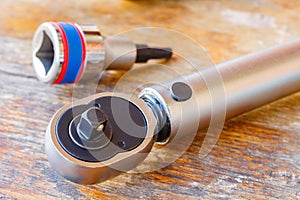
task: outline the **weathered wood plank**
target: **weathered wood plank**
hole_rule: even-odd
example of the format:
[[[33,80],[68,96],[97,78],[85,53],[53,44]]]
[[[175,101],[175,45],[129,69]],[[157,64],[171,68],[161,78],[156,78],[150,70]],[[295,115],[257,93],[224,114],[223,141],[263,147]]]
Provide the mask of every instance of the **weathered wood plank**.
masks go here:
[[[198,1],[194,0],[182,1],[99,1],[95,0],[83,1],[15,1],[1,0],[0,5],[1,9],[0,34],[0,161],[0,199],[7,199],[130,199],[134,198],[149,199],[279,199],[300,199],[300,92],[293,95],[231,120],[227,122],[217,144],[207,157],[199,159],[198,155],[205,132],[199,131],[193,143],[186,153],[168,167],[152,172],[141,174],[123,174],[111,180],[93,186],[83,186],[70,183],[55,173],[50,166],[44,153],[44,134],[49,121],[56,110],[66,103],[72,101],[73,87],[69,85],[59,86],[51,86],[43,84],[35,79],[31,63],[31,40],[34,29],[43,21],[70,20],[82,23],[94,23],[100,26],[104,34],[113,34],[143,26],[158,26],[173,29],[187,35],[206,48],[213,61],[217,63],[253,51],[300,36],[299,19],[300,1],[270,0],[240,1]],[[123,85],[118,85],[117,90],[128,92],[152,78],[165,79],[164,75],[157,70],[147,71],[148,76],[143,76],[143,69],[134,71],[137,75],[124,77],[122,73],[106,73],[97,90],[113,90],[116,83],[123,77]],[[88,93],[82,85],[82,96]],[[182,70],[190,70],[183,66]],[[96,86],[91,82],[89,86]]]

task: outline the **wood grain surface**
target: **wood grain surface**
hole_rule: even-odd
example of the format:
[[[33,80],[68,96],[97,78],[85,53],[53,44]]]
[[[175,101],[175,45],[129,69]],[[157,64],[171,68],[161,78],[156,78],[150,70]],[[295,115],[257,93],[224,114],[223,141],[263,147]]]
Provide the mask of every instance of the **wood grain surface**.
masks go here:
[[[260,49],[295,38],[300,36],[300,0],[255,0],[251,1],[241,0],[222,1],[214,0],[159,1],[91,0],[79,1],[35,0],[21,1],[1,0],[0,5],[0,93],[0,199],[300,199],[300,92],[233,119],[227,122],[217,144],[205,158],[199,159],[198,155],[205,132],[199,131],[193,143],[184,154],[169,166],[152,172],[137,174],[126,173],[105,182],[89,186],[78,185],[70,182],[61,177],[51,168],[44,153],[45,131],[49,121],[57,109],[76,98],[72,85],[51,86],[41,83],[35,78],[31,58],[31,40],[36,27],[44,21],[69,21],[98,25],[105,35],[115,34],[140,27],[150,26],[171,29],[187,36],[206,49],[213,62],[218,63]],[[136,76],[123,78],[123,84],[115,89],[124,93],[144,83],[146,74],[142,71]],[[116,83],[123,77],[124,73],[107,73],[98,86],[97,91],[112,91]],[[167,79],[166,73],[147,73],[147,80],[154,78]],[[183,73],[189,70],[182,66],[179,71]],[[156,40],[162,42],[166,39],[161,37]],[[176,63],[176,59],[170,62]]]

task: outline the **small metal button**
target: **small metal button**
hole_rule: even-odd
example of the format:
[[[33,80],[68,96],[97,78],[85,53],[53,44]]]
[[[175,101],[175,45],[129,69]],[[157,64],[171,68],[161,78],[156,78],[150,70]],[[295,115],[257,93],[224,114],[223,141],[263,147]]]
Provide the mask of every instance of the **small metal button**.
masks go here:
[[[184,101],[188,100],[192,95],[192,91],[190,87],[190,86],[185,83],[181,82],[175,82],[171,87],[171,94],[174,100],[181,102]]]

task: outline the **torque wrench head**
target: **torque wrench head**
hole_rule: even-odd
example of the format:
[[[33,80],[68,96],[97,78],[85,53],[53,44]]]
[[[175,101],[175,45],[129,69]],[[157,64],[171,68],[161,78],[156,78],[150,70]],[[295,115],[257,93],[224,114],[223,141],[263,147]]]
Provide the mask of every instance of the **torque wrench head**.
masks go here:
[[[56,113],[49,124],[46,135],[46,142],[45,147],[49,162],[59,174],[74,182],[84,184],[91,184],[103,181],[120,173],[128,171],[134,168],[145,159],[152,147],[155,140],[155,132],[157,121],[150,109],[145,102],[140,99],[130,97],[124,94],[102,93],[95,96],[84,99],[65,106]]]

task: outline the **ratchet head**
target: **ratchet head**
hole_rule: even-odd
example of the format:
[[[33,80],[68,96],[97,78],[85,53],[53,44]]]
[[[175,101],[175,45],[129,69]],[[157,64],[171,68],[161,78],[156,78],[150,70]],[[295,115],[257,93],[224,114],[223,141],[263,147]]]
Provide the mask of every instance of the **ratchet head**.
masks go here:
[[[74,182],[84,184],[91,184],[103,181],[120,173],[128,171],[134,168],[145,159],[152,147],[155,140],[155,130],[157,122],[151,110],[144,101],[121,94],[106,93],[102,93],[95,96],[87,98],[65,106],[58,111],[53,117],[48,127],[46,135],[46,153],[50,163],[59,174]]]

